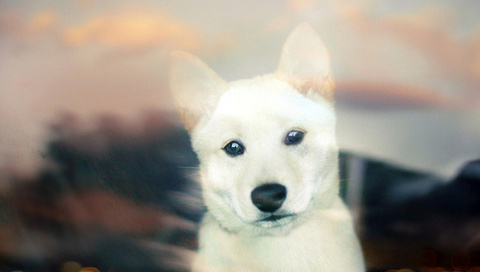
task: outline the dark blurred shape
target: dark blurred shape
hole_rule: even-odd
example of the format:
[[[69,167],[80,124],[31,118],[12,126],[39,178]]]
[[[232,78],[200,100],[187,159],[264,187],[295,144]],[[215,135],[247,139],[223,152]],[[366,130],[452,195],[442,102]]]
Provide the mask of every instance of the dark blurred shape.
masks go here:
[[[96,130],[72,135],[70,131],[63,131],[57,127],[57,133],[63,136],[50,142],[48,146],[47,157],[53,159],[59,170],[51,174],[58,175],[47,181],[52,190],[62,190],[66,185],[66,189],[94,186],[107,189],[142,202],[157,204],[170,204],[169,196],[173,192],[183,191],[186,185],[184,169],[196,167],[197,163],[196,157],[191,150],[188,136],[182,127],[176,125],[175,119],[165,113],[151,113],[145,117],[143,125],[139,129],[132,125],[125,124],[115,116],[102,116]],[[173,119],[168,123],[167,118]],[[155,118],[156,114],[162,118]]]
[[[451,181],[445,181],[438,177],[424,173],[420,173],[398,168],[376,161],[365,159],[366,167],[365,173],[363,227],[364,232],[362,237],[367,257],[371,262],[373,266],[380,267],[379,271],[388,268],[427,266],[443,267],[445,271],[455,270],[452,263],[452,259],[463,261],[464,259],[454,256],[468,256],[468,268],[480,266],[480,160],[476,160],[466,163],[457,176]]]
[[[128,122],[114,115],[103,115],[93,129],[85,129],[74,116],[66,115],[57,123],[52,126],[52,139],[47,144],[45,159],[51,161],[51,167],[46,167],[32,180],[16,180],[10,193],[0,198],[1,214],[5,219],[0,224],[0,271],[59,271],[69,261],[104,271],[187,271],[192,252],[196,247],[196,225],[201,217],[203,209],[196,184],[187,175],[195,168],[198,162],[190,146],[188,135],[174,116],[164,112],[148,112],[140,121]]]

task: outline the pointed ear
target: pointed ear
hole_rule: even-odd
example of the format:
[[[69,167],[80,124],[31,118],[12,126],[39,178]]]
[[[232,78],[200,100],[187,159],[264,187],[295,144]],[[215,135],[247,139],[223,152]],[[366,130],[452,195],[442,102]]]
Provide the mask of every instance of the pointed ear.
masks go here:
[[[281,59],[276,74],[280,79],[289,83],[297,90],[309,98],[313,98],[319,95],[333,102],[333,95],[334,83],[331,71],[329,58],[327,50],[323,43],[314,30],[309,24],[304,23],[294,29],[287,39],[283,47]]]
[[[171,52],[170,61],[169,82],[171,91],[182,120],[187,130],[191,131],[198,123],[201,119],[211,114],[217,105],[218,100],[221,95],[228,87],[227,83],[222,79],[198,58],[188,53],[179,51]]]

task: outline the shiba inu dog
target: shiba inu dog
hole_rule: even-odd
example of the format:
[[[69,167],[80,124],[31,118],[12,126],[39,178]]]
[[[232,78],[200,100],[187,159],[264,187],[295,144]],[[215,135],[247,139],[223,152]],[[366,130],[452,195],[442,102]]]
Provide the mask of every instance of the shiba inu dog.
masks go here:
[[[200,231],[198,256],[193,265],[193,271],[269,271],[273,272],[290,271],[337,271],[341,272],[364,271],[363,258],[350,215],[339,196],[338,151],[335,134],[336,119],[333,100],[333,82],[327,50],[313,29],[307,23],[297,27],[290,35],[284,45],[279,66],[275,73],[229,83],[225,82],[196,57],[184,52],[173,52],[170,66],[170,86],[182,119],[191,137],[192,146],[200,161],[200,175],[203,198],[208,211],[203,220]]]

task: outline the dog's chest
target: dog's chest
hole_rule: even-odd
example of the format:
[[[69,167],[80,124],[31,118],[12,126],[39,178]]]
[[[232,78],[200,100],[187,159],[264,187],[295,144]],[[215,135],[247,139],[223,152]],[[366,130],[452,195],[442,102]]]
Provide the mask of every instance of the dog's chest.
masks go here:
[[[253,236],[237,235],[226,232],[222,229],[208,224],[203,226],[201,237],[203,247],[200,252],[201,258],[205,258],[205,266],[214,265],[215,269],[211,267],[203,271],[273,271],[277,272],[288,271],[362,271],[363,264],[359,255],[353,254],[353,259],[349,255],[351,248],[357,246],[354,234],[349,222],[330,220],[324,217],[319,220],[312,220],[292,230],[288,235],[280,236]]]

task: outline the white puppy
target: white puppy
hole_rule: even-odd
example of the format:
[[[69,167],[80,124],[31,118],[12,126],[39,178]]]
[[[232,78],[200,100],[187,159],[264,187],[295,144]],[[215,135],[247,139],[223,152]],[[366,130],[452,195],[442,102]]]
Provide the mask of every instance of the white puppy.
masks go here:
[[[364,271],[364,264],[360,246],[352,225],[352,220],[339,195],[338,150],[335,134],[335,116],[333,98],[333,83],[327,50],[310,25],[302,24],[291,33],[284,46],[279,66],[276,73],[228,83],[221,79],[199,59],[187,53],[173,52],[170,70],[170,82],[172,91],[183,121],[191,136],[192,145],[200,161],[200,174],[204,201],[208,210],[201,225],[198,257],[193,265],[193,271],[269,271],[273,272],[290,271],[337,271],[341,272]]]

